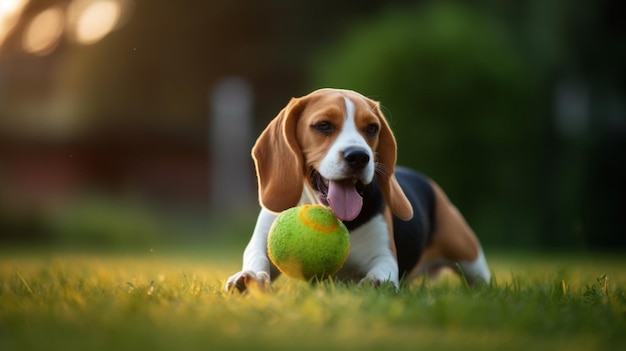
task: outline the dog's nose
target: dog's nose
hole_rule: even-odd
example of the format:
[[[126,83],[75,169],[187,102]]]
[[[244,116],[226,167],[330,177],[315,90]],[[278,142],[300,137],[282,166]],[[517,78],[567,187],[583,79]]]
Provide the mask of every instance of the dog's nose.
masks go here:
[[[365,167],[368,163],[370,159],[369,154],[362,148],[353,147],[348,149],[344,150],[343,155],[344,159],[349,166],[354,169],[361,169]]]

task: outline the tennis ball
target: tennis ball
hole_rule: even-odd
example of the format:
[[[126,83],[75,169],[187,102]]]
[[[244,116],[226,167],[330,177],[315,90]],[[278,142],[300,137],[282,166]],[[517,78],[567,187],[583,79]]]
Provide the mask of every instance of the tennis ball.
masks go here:
[[[296,278],[306,280],[313,278],[324,279],[337,272],[342,266],[348,256],[350,245],[349,232],[343,223],[328,209],[321,205],[304,205],[284,210],[275,220],[270,230],[268,238],[268,253],[271,260],[278,269],[285,275]]]

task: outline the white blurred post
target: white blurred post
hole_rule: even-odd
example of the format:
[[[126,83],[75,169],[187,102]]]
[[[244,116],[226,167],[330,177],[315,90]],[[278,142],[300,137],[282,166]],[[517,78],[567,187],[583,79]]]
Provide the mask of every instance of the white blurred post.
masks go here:
[[[221,213],[239,211],[247,209],[254,203],[253,172],[251,165],[250,151],[252,144],[252,124],[253,92],[251,86],[241,78],[235,77],[227,77],[218,82],[209,97],[210,111],[209,131],[210,177],[210,202],[212,210]]]
[[[581,81],[575,78],[562,79],[555,87],[554,107],[555,113],[554,113],[556,129],[560,136],[570,139],[577,139],[584,135],[587,131],[589,123],[590,109],[590,95],[587,86]]]

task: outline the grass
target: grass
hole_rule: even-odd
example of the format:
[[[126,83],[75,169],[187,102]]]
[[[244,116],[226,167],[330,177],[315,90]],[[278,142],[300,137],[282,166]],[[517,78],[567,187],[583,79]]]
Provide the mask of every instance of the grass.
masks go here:
[[[158,253],[117,255],[38,252],[3,253],[0,257],[0,350],[211,350],[251,348],[257,350],[337,350],[454,349],[561,350],[624,349],[626,340],[626,259],[596,255],[542,255],[494,253],[488,257],[495,278],[490,286],[469,289],[454,276],[444,276],[440,281],[432,282],[425,279],[407,284],[398,292],[385,288],[358,287],[331,281],[314,285],[286,278],[277,281],[271,294],[255,292],[246,295],[228,294],[222,291],[224,279],[239,268],[239,252],[215,250],[212,254]]]

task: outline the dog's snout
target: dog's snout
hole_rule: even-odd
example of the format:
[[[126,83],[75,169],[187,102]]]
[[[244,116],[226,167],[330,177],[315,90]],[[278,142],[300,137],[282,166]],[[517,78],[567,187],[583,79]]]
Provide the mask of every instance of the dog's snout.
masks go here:
[[[344,159],[348,165],[354,169],[361,169],[365,167],[368,163],[370,159],[370,157],[366,150],[359,148],[354,147],[352,148],[348,148],[344,150],[343,155]]]

